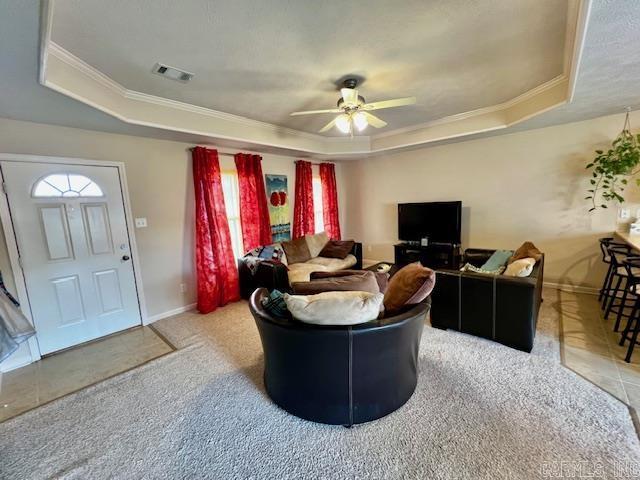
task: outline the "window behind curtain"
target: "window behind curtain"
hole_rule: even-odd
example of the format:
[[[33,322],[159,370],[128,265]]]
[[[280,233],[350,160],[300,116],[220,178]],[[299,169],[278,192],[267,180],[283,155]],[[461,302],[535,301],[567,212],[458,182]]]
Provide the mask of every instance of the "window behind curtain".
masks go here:
[[[314,176],[312,180],[314,213],[315,233],[319,233],[324,231],[323,209],[322,192],[322,187],[321,180],[319,176]]]
[[[244,255],[242,233],[240,220],[239,195],[238,178],[236,172],[224,171],[221,174],[222,185],[225,202],[226,211],[228,219],[232,247],[235,257],[239,258]]]

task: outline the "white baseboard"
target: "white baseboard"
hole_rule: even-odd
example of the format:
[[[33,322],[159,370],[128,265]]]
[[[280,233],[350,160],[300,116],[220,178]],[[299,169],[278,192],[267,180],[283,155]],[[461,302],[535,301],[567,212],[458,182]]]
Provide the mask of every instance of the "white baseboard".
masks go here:
[[[597,288],[563,283],[543,282],[543,286],[547,288],[551,288],[559,290],[568,292],[595,295],[599,295],[599,289]]]
[[[197,307],[197,303],[194,303],[187,305],[147,317],[146,321],[143,323],[146,325],[150,324],[162,319],[183,313],[193,310]]]

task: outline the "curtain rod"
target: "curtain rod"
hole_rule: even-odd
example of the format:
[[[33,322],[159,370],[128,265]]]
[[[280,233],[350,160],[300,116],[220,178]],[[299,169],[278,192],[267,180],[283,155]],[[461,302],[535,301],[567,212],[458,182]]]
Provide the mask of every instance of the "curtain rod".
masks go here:
[[[227,156],[234,157],[235,154],[230,153],[220,152],[218,150],[218,155],[221,156]],[[313,162],[309,160],[306,160],[301,159],[297,160],[294,161],[296,161],[303,160],[301,161],[306,161],[312,164],[313,165],[321,165],[321,163],[319,162]],[[195,147],[193,147],[188,149],[189,151],[193,151]],[[332,162],[321,162],[324,163],[334,163]],[[208,147],[203,147],[206,148]]]
[[[235,155],[231,153],[219,152],[218,150],[218,155],[221,156],[229,156],[233,157]],[[190,151],[192,151],[196,148],[194,147],[187,149]],[[203,147],[206,148],[208,147]]]

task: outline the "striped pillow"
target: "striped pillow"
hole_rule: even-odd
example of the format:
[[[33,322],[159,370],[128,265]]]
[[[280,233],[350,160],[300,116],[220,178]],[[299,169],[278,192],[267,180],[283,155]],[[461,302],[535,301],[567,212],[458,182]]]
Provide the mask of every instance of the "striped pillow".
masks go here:
[[[268,297],[264,297],[261,301],[263,307],[267,312],[273,316],[278,317],[285,317],[288,315],[288,311],[286,303],[285,304],[283,293],[278,290],[273,289],[275,290],[271,291]]]

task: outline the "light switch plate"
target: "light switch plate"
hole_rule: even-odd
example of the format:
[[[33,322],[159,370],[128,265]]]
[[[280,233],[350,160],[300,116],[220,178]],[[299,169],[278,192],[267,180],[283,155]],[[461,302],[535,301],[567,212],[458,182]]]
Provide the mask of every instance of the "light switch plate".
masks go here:
[[[147,227],[147,220],[145,217],[141,217],[139,218],[135,218],[135,224],[136,228],[143,228]]]
[[[621,208],[619,211],[619,217],[621,220],[625,220],[630,218],[630,209],[626,208]]]

